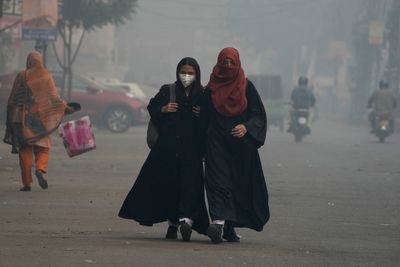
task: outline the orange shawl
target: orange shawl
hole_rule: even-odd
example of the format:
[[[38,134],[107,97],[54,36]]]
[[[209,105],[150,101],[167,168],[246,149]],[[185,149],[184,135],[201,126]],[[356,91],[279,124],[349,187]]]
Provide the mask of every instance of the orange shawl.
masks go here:
[[[20,146],[26,144],[34,144],[44,137],[46,137],[58,128],[63,118],[66,106],[66,103],[60,98],[52,76],[43,65],[43,60],[41,54],[37,52],[33,52],[28,55],[27,62],[27,70],[19,73],[16,78],[8,101],[7,112],[7,133],[4,142],[15,145],[15,141]]]

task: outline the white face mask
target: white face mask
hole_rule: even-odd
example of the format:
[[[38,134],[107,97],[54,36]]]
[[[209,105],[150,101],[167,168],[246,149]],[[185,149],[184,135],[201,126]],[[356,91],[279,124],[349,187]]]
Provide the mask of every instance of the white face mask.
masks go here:
[[[195,75],[185,74],[179,74],[179,78],[185,88],[191,85],[195,79]]]

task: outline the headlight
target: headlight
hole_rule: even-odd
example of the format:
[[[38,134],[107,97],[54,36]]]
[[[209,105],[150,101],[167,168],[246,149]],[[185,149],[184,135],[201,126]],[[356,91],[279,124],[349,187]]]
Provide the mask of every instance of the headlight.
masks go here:
[[[307,120],[307,119],[303,117],[299,117],[298,119],[298,123],[302,125],[306,124]]]

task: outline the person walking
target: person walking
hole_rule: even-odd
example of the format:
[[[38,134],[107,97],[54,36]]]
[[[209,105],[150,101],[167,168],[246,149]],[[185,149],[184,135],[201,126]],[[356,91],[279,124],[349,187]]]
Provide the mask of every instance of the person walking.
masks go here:
[[[239,242],[241,238],[236,234],[235,227],[245,227],[261,231],[269,218],[268,193],[259,155],[257,149],[261,147],[265,142],[267,126],[267,119],[265,109],[253,83],[246,78],[240,62],[239,52],[234,48],[229,47],[223,49],[218,56],[218,60],[212,71],[209,82],[205,90],[204,103],[202,108],[203,120],[207,130],[206,139],[206,148],[205,183],[210,216],[212,221],[206,233],[213,243],[221,243],[224,239],[230,242]]]
[[[43,56],[37,51],[29,53],[26,63],[26,70],[20,72],[15,79],[12,90],[9,97],[7,107],[7,124],[6,133],[3,141],[8,144],[12,145],[12,153],[18,153],[23,187],[19,190],[26,192],[31,190],[32,178],[33,154],[35,158],[35,174],[39,184],[42,189],[48,189],[48,183],[44,176],[47,170],[51,145],[51,139],[50,134],[57,129],[61,122],[65,113],[71,113],[75,110],[70,107],[60,98],[52,76],[43,64]]]
[[[166,237],[168,239],[177,239],[178,226],[184,242],[191,239],[192,228],[201,234],[205,234],[209,224],[209,220],[205,204],[202,156],[203,146],[199,123],[200,109],[199,105],[202,98],[203,90],[201,83],[200,67],[195,59],[186,56],[178,63],[176,71],[176,83],[163,85],[155,97],[151,99],[148,108],[152,122],[158,130],[159,136],[151,150],[132,188],[128,194],[119,212],[119,216],[126,219],[132,219],[143,225],[151,226],[156,223],[168,221],[169,225]],[[171,101],[173,93],[176,99]]]

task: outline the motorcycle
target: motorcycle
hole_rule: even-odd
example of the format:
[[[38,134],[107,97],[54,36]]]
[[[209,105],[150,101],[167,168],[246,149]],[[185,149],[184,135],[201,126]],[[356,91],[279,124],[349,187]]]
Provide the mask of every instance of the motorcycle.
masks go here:
[[[301,142],[304,136],[305,136],[311,133],[311,131],[309,127],[309,110],[307,109],[296,109],[294,112],[294,119],[292,127],[292,132],[294,135],[296,143],[297,142]]]
[[[391,134],[390,115],[390,113],[380,113],[375,116],[375,121],[374,125],[375,125],[374,133],[379,139],[380,143],[384,143],[386,138]]]

